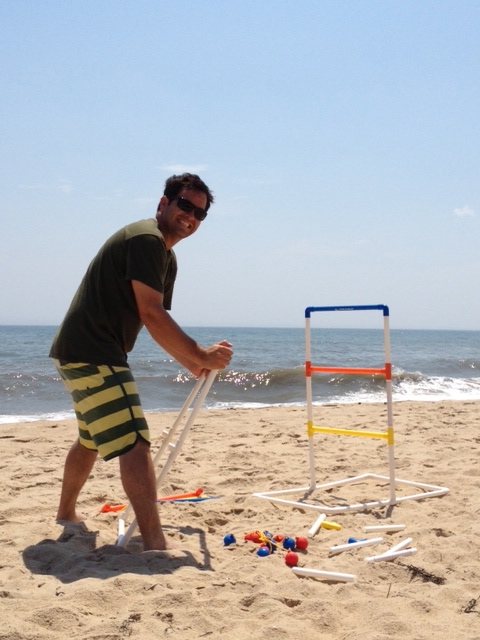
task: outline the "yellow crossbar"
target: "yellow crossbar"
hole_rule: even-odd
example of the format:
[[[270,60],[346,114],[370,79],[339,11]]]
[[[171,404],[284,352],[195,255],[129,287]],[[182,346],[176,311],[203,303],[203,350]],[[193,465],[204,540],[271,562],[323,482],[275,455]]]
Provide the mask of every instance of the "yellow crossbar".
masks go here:
[[[308,436],[312,437],[314,433],[326,433],[328,434],[354,436],[361,437],[385,439],[389,441],[389,444],[393,444],[393,430],[389,430],[388,432],[378,432],[361,430],[333,428],[327,427],[319,427],[309,424],[307,427]]]

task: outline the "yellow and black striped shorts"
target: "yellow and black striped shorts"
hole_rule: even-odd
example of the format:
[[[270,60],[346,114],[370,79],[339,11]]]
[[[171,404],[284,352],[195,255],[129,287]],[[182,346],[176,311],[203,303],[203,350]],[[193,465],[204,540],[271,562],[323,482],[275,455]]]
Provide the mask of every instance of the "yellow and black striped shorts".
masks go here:
[[[66,387],[71,394],[78,423],[80,443],[88,449],[96,450],[105,461],[123,454],[132,449],[139,437],[150,443],[148,426],[140,402],[137,386],[129,367],[122,367],[81,363],[66,363],[55,360],[56,367]]]

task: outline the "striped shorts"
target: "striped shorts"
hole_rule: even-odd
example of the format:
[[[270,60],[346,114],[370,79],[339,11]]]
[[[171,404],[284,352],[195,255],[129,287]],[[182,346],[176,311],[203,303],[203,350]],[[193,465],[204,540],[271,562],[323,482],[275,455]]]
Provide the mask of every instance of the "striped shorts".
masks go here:
[[[66,387],[71,394],[78,423],[80,443],[88,449],[97,451],[105,461],[124,454],[134,447],[139,437],[150,444],[148,426],[142,409],[136,383],[129,367],[122,367],[81,363],[66,363],[55,360],[56,367]]]

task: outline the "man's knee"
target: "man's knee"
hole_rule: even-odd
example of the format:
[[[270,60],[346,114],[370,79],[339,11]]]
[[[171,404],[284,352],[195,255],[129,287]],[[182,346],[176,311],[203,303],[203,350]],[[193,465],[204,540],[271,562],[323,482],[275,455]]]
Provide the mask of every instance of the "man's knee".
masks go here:
[[[118,456],[119,460],[121,466],[137,461],[144,460],[150,458],[150,443],[141,437],[139,435],[132,447]]]

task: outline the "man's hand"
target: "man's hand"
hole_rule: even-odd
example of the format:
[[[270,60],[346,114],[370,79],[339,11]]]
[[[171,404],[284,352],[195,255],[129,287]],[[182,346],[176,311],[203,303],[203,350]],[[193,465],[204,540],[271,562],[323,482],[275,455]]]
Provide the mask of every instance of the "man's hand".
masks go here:
[[[205,350],[206,357],[205,360],[205,369],[212,370],[222,369],[228,366],[230,363],[233,353],[232,345],[227,340],[213,345]]]
[[[222,369],[229,365],[233,354],[232,346],[228,341],[223,341],[210,346],[212,347],[205,348],[198,346],[200,362],[188,359],[183,354],[170,352],[173,357],[193,374],[197,378],[203,374],[208,375],[213,370]]]

